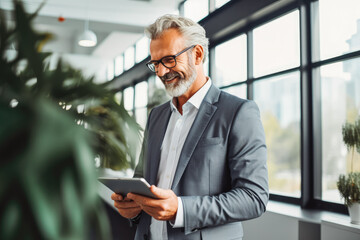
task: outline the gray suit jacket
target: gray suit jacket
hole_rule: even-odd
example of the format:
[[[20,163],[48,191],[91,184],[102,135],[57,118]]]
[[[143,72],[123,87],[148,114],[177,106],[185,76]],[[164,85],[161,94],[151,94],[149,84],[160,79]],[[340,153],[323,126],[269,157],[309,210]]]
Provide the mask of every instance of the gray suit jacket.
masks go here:
[[[203,101],[185,142],[181,153],[171,189],[182,199],[184,211],[184,228],[173,228],[168,224],[168,239],[241,239],[243,235],[241,221],[258,217],[265,211],[268,199],[268,178],[266,162],[266,149],[264,131],[260,119],[260,115],[257,105],[252,101],[241,99],[221,91],[216,86],[212,85]],[[160,149],[171,113],[170,104],[168,102],[152,110],[149,116],[140,160],[135,172],[135,177],[143,177],[151,184],[156,185],[156,181],[160,158]],[[147,239],[149,235],[149,228],[152,217],[143,212],[138,225],[135,239]]]

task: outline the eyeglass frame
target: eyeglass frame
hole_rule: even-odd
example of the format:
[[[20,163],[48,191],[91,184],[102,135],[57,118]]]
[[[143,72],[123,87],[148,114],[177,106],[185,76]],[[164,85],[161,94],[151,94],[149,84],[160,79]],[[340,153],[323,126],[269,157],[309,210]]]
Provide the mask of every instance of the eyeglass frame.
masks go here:
[[[176,58],[183,53],[195,47],[197,45],[193,45],[191,46],[186,48],[178,53],[174,55],[169,55],[165,56],[158,60],[152,60],[146,63],[146,65],[150,70],[151,71],[156,73],[158,71],[154,70],[156,69],[155,66],[153,71],[150,66],[151,64],[156,63],[159,65],[160,62],[165,68],[166,68],[170,69],[176,67],[177,63]],[[172,57],[174,59],[175,63],[175,65],[171,67],[166,66],[162,61],[165,58],[169,58],[167,57]]]

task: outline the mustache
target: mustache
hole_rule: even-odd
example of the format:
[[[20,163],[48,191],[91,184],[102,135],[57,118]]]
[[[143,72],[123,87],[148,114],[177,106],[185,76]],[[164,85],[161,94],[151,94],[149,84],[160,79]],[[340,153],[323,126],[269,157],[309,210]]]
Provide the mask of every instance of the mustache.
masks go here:
[[[169,72],[159,78],[163,81],[167,81],[176,77],[182,78],[181,77],[181,75],[177,72]]]

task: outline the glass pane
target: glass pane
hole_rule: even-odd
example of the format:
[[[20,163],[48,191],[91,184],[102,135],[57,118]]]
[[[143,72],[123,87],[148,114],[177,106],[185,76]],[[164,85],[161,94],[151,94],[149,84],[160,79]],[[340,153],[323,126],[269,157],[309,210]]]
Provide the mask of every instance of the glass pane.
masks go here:
[[[164,88],[162,82],[161,84],[161,80],[155,75],[151,75],[148,79],[148,84],[149,92],[148,97],[150,102],[150,98],[152,94],[155,90],[155,89],[160,88]],[[160,82],[160,83],[158,82],[159,80]],[[159,86],[156,85],[159,84]]]
[[[136,47],[136,61],[137,63],[140,62],[146,58],[149,54],[149,39],[145,36],[138,41],[137,40]]]
[[[236,96],[240,98],[246,99],[247,97],[247,88],[246,84],[242,84],[242,85],[235,86],[223,89],[221,90],[225,90],[224,91]]]
[[[154,107],[159,105],[169,100],[170,100],[170,96],[167,94],[164,86],[160,79],[155,75],[154,75],[148,78],[149,85],[149,89],[148,104],[148,109],[150,110]]]
[[[116,93],[115,94],[115,101],[120,105],[122,101],[122,92],[120,91]]]
[[[161,88],[165,89],[165,87],[163,83],[160,78],[156,75],[155,76],[155,84],[157,88]]]
[[[209,11],[209,1],[207,0],[186,0],[184,4],[184,16],[193,20],[194,21],[198,22],[199,21],[208,15]]]
[[[148,84],[146,80],[135,85],[135,108],[144,107],[146,107],[148,102]]]
[[[135,114],[136,122],[144,129],[146,128],[147,116],[147,108],[140,108],[135,110]]]
[[[336,56],[353,51],[360,50],[360,0],[344,0],[340,1],[336,0],[319,0],[319,28],[320,32],[319,36],[320,42],[320,58],[323,59]]]
[[[204,68],[204,72],[205,76],[209,76],[209,57],[208,55],[204,63],[203,64]]]
[[[115,59],[115,75],[118,76],[123,73],[124,69],[124,60],[123,55],[119,55],[121,56],[117,56]]]
[[[247,74],[247,60],[246,35],[241,35],[237,37],[221,44],[215,47],[215,79],[213,79],[215,85],[219,86],[225,86],[234,83],[246,80]]]
[[[133,87],[129,87],[123,90],[125,91],[123,92],[124,96],[124,106],[126,110],[131,111],[133,108],[134,96],[134,92]]]
[[[254,57],[254,76],[256,77],[299,66],[300,62],[299,26],[299,12],[297,10],[259,27],[255,29],[253,34],[254,44],[253,59]]]
[[[108,63],[107,68],[107,80],[112,80],[114,77],[114,62],[112,61]]]
[[[347,121],[352,123],[358,118],[360,110],[360,58],[327,65],[320,67],[321,91],[321,101],[322,147],[322,199],[327,201],[336,202],[341,202],[339,193],[336,186],[339,174],[344,174],[351,171],[351,164],[352,154],[348,153],[347,149],[342,140],[342,125]],[[360,171],[360,155],[355,151],[354,158],[355,159],[353,169],[355,171]]]
[[[125,64],[124,68],[125,70],[129,70],[132,66],[134,66],[135,57],[134,54],[134,48],[133,46],[128,48],[127,49],[124,54],[124,58]]]
[[[269,181],[270,193],[285,195],[296,197],[300,197],[301,193],[300,160],[301,139],[300,132],[300,76],[299,72],[295,72],[254,82],[254,99],[257,103],[259,107],[262,121],[265,131],[268,154]]]
[[[215,8],[219,8],[231,0],[215,0]]]

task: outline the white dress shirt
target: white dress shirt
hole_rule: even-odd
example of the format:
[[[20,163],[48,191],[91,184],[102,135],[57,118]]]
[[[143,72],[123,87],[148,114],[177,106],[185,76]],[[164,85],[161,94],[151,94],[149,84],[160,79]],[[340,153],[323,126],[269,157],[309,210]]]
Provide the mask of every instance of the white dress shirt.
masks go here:
[[[171,111],[172,111],[164,138],[161,147],[161,158],[160,160],[157,178],[157,187],[164,189],[171,189],[171,187],[177,166],[181,151],[190,129],[198,112],[200,106],[211,85],[211,79],[209,78],[207,82],[182,106],[182,110],[183,114],[181,115],[174,104],[177,99],[170,100]],[[168,240],[167,233],[166,221],[159,221],[153,218],[151,219],[150,231],[151,239]],[[178,208],[176,218],[174,223],[169,223],[175,228],[184,226],[183,208],[181,198],[178,196]]]

